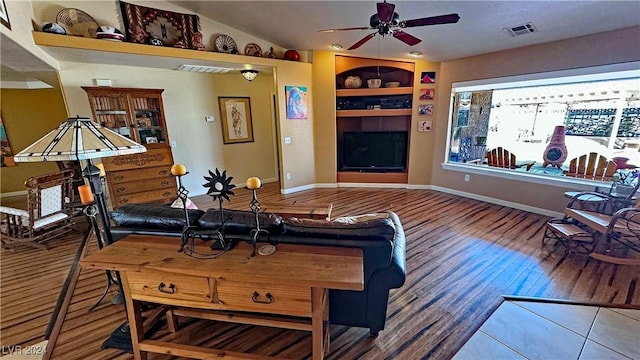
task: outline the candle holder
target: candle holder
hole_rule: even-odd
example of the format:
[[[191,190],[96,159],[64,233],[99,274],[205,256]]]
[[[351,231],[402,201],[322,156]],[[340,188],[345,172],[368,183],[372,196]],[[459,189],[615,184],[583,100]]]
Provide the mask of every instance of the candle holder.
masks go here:
[[[181,236],[181,243],[178,252],[183,252],[188,240],[188,236],[187,235],[189,231],[190,225],[189,213],[187,207],[187,203],[188,195],[189,191],[184,187],[181,180],[184,175],[188,174],[188,172],[184,172],[184,174],[179,174],[181,173],[175,175],[177,179],[178,183],[177,196],[181,200],[183,207],[185,219],[185,224]]]
[[[261,204],[257,197],[257,190],[261,188],[261,183],[260,179],[255,177],[247,178],[247,189],[252,190],[252,199],[250,202],[249,207],[254,215],[256,226],[256,228],[251,230],[250,235],[252,247],[252,251],[249,257],[254,257],[258,251],[257,250],[257,240],[259,235],[263,234],[268,237],[270,233],[265,229],[261,229],[259,219],[259,212],[261,208]],[[272,251],[266,251],[271,254],[275,248],[270,250]]]
[[[178,179],[179,188],[177,192],[179,197],[182,201],[185,214],[186,223],[181,236],[182,240],[178,252],[184,252],[186,255],[201,259],[216,258],[232,248],[234,241],[226,239],[224,232],[225,217],[223,207],[223,199],[229,200],[229,195],[235,195],[231,189],[236,186],[230,183],[233,177],[226,177],[226,171],[222,173],[216,168],[216,172],[209,171],[210,177],[204,177],[209,182],[203,186],[210,188],[207,194],[218,200],[221,225],[218,230],[197,230],[196,227],[190,226],[187,205],[187,196],[188,192],[182,184],[181,177],[187,174],[186,170],[183,165],[172,167],[172,172]],[[196,238],[204,241],[213,240],[210,249],[219,251],[208,253],[203,253],[196,251],[195,242]],[[173,170],[176,167],[177,172]]]

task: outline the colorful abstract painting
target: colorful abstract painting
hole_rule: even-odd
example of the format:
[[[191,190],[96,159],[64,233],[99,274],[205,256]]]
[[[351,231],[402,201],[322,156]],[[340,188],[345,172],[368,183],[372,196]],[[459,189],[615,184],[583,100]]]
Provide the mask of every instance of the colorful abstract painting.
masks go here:
[[[14,166],[16,165],[13,159],[13,153],[8,140],[4,125],[2,121],[2,117],[0,115],[0,145],[2,149],[1,158],[2,156],[1,163],[1,167]]]
[[[285,86],[286,98],[286,119],[307,119],[308,104],[307,101],[307,88],[298,86]]]

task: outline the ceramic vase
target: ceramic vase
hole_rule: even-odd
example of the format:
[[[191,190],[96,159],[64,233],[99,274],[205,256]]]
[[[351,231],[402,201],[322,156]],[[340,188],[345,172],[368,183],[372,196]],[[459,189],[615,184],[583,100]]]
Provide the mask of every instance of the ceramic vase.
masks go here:
[[[358,76],[348,76],[345,81],[345,88],[353,89],[356,88],[360,88],[362,84],[362,81],[360,77]]]

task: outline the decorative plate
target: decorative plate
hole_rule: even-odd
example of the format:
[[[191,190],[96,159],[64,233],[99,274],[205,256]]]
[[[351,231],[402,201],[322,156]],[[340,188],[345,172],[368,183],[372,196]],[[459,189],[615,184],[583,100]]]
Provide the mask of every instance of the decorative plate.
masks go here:
[[[66,8],[59,11],[56,17],[56,22],[64,27],[68,35],[71,35],[87,37],[95,37],[98,25],[94,19],[88,14],[82,10],[71,8]]]
[[[262,51],[259,45],[258,45],[254,43],[250,43],[245,46],[244,52],[246,56],[253,56],[262,57]]]
[[[218,52],[226,53],[231,54],[238,54],[238,49],[236,44],[234,40],[230,36],[226,35],[220,35],[216,37],[215,43],[215,47]]]

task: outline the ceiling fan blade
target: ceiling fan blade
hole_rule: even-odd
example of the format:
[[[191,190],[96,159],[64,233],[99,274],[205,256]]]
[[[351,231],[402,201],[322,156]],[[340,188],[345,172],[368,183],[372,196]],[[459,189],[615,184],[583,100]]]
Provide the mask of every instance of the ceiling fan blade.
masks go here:
[[[366,36],[350,47],[346,50],[353,50],[358,48],[375,36],[377,33],[377,31]]]
[[[410,20],[400,21],[400,27],[404,28],[422,26],[443,24],[456,23],[459,21],[460,17],[456,12],[451,14],[443,15]]]
[[[386,0],[385,2],[377,3],[377,12],[380,22],[389,22],[392,20],[395,8],[395,4],[386,3]]]
[[[368,30],[373,29],[370,27],[352,27],[348,28],[344,28],[328,29],[318,30],[318,32],[327,33],[329,33],[337,31],[359,30]]]
[[[394,32],[393,30],[392,36],[402,41],[408,45],[411,46],[415,45],[421,42],[421,39],[414,37],[414,36],[404,32],[404,31],[399,30],[395,30]]]

